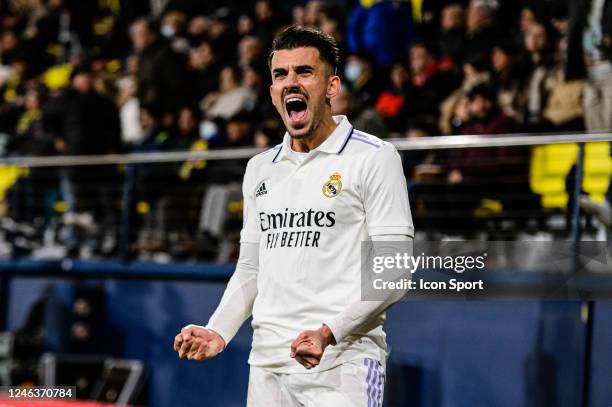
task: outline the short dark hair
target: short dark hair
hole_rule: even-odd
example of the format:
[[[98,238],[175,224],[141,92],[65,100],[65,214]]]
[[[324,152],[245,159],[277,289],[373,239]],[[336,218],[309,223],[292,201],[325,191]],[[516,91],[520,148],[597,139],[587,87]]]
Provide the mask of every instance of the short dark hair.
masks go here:
[[[484,98],[495,103],[497,99],[497,92],[495,88],[490,84],[486,82],[484,82],[476,85],[469,90],[467,94],[468,100],[472,101],[479,96]]]
[[[145,16],[147,17],[142,17],[136,20],[135,22],[140,22],[144,23],[145,27],[146,27],[148,32],[157,35],[160,33],[160,23],[158,19],[154,17],[150,16]]]
[[[334,38],[315,27],[293,25],[289,27],[274,39],[271,50],[268,57],[268,66],[271,67],[272,58],[275,52],[281,50],[290,50],[301,47],[315,47],[319,52],[320,58],[331,66],[333,74],[336,75],[339,62],[339,48]]]

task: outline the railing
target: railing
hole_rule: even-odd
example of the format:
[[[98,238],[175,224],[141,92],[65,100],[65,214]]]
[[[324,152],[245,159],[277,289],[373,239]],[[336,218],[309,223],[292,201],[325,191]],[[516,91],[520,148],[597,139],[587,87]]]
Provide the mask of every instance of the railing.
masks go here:
[[[266,150],[265,148],[245,147],[229,149],[200,151],[183,151],[96,155],[60,156],[51,156],[31,157],[27,156],[7,157],[0,158],[0,165],[9,165],[29,167],[51,167],[125,164],[162,163],[177,162],[191,160],[220,160],[249,158]],[[574,133],[562,134],[516,134],[484,135],[461,135],[430,137],[424,137],[416,139],[405,139],[395,138],[386,140],[396,146],[399,151],[429,150],[437,150],[462,148],[504,147],[544,145],[574,143],[601,142],[612,141],[612,133],[593,132],[578,134]]]
[[[163,173],[163,165],[174,163],[203,161],[216,162],[227,160],[246,159],[265,150],[258,148],[237,148],[233,149],[202,151],[182,151],[83,156],[14,157],[0,158],[0,166],[10,166],[43,170],[47,168],[65,168],[89,166],[106,166],[119,165],[123,167],[121,178],[113,181],[123,183],[115,187],[115,198],[120,202],[119,229],[120,245],[119,256],[124,262],[130,261],[131,247],[133,243],[136,201],[135,192],[140,186],[136,177],[137,169],[145,166],[162,168],[159,173]],[[399,150],[405,152],[429,150],[453,150],[471,148],[515,147],[575,143],[579,144],[573,180],[572,201],[577,203],[580,196],[584,170],[584,143],[612,141],[612,133],[600,133],[564,134],[510,134],[481,136],[472,135],[432,137],[413,139],[389,139]],[[571,239],[577,242],[580,238],[581,224],[580,207],[576,204],[568,208],[571,212]],[[163,181],[159,181],[158,188],[164,188]]]

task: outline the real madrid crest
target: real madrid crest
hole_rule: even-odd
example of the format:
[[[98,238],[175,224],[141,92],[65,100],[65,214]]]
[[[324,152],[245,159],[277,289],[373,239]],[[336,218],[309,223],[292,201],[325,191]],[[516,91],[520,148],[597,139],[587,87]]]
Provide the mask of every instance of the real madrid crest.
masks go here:
[[[342,188],[341,175],[339,172],[335,172],[330,175],[329,179],[323,186],[322,191],[325,196],[329,198],[333,198],[340,194]]]

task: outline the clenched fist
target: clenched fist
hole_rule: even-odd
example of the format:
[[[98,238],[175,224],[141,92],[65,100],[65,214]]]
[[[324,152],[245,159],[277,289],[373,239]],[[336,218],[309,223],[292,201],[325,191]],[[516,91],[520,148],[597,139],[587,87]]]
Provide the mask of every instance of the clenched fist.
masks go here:
[[[225,342],[219,334],[213,331],[200,326],[192,325],[188,325],[182,329],[180,333],[176,335],[174,342],[174,350],[177,351],[181,359],[186,358],[190,360],[196,360],[200,361],[209,359],[215,356],[223,350],[225,346]]]
[[[335,339],[329,327],[324,324],[320,329],[316,330],[302,331],[291,345],[290,356],[307,369],[311,369],[319,364],[323,355],[325,348],[330,345],[335,345]]]

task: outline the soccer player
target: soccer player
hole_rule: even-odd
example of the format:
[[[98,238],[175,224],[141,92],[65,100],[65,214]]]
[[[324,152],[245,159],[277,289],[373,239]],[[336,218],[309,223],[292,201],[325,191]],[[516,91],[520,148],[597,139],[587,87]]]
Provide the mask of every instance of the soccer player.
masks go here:
[[[400,298],[392,294],[382,301],[361,301],[361,241],[411,241],[414,232],[400,157],[393,145],[354,129],[345,116],[332,116],[330,101],[340,91],[340,79],[337,75],[338,49],[333,39],[317,29],[295,26],[285,30],[274,40],[269,62],[272,77],[271,98],[287,129],[281,144],[252,158],[248,164],[243,182],[244,214],[239,260],[219,305],[206,326],[188,325],[175,337],[174,348],[181,358],[200,360],[212,358],[224,349],[246,319],[252,315],[253,333],[247,406],[382,406],[387,350],[383,326],[386,308]]]

